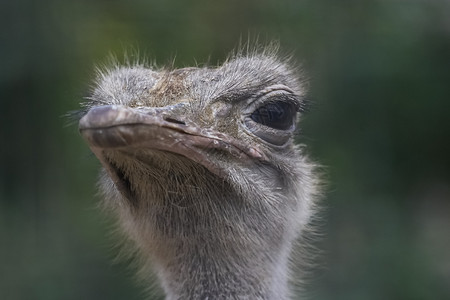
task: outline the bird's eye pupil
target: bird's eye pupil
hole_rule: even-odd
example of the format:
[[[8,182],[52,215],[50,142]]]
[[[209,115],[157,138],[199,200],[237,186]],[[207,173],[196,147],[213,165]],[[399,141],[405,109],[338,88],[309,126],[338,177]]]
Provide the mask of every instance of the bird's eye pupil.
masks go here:
[[[290,104],[282,101],[272,102],[259,107],[250,115],[251,119],[256,122],[265,126],[280,130],[286,130],[291,128],[294,122],[294,118],[296,111],[294,107]]]

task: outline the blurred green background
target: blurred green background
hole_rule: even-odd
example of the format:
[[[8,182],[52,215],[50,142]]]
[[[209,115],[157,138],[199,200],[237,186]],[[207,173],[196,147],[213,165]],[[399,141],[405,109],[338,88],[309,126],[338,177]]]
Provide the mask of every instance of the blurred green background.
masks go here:
[[[279,40],[285,53],[293,53],[311,78],[310,95],[316,104],[303,122],[302,142],[308,144],[311,155],[326,166],[327,196],[322,202],[323,237],[316,245],[325,252],[307,290],[311,299],[450,299],[450,2],[445,0],[377,0],[203,1],[169,1],[1,0],[0,7],[0,102],[0,299],[143,299],[142,290],[136,287],[126,263],[112,263],[116,250],[110,237],[110,221],[96,209],[95,185],[98,164],[78,134],[76,125],[68,126],[64,113],[77,109],[93,78],[94,65],[105,62],[111,52],[121,58],[125,50],[134,49],[161,65],[171,62],[180,67],[208,61],[217,64],[243,39],[259,37],[261,41]]]

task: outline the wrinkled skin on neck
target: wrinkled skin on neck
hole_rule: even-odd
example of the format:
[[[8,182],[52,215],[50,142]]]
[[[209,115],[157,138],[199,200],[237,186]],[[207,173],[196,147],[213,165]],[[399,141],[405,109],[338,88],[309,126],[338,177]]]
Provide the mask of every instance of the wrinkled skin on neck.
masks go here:
[[[137,249],[140,256],[154,268],[168,299],[287,299],[289,295],[288,283],[289,259],[294,241],[300,236],[311,216],[316,185],[313,169],[301,149],[293,144],[292,132],[260,127],[256,130],[248,125],[251,120],[248,113],[266,95],[286,99],[301,107],[304,90],[297,78],[284,64],[267,55],[254,55],[247,57],[237,57],[214,69],[194,68],[159,72],[137,66],[121,68],[102,73],[88,105],[88,112],[80,122],[80,131],[104,167],[100,182],[106,208],[117,217],[121,230]]]

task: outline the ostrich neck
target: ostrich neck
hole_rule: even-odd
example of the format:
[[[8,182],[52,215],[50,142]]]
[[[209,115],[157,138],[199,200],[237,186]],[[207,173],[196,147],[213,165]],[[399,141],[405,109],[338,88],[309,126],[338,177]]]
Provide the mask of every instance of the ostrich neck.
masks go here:
[[[262,208],[242,205],[243,199],[230,199],[223,196],[216,199],[208,199],[209,206],[196,206],[188,207],[170,206],[170,210],[166,207],[160,211],[153,206],[151,219],[156,220],[149,234],[148,248],[140,249],[145,253],[149,253],[168,300],[177,299],[272,299],[282,300],[288,298],[288,257],[290,250],[290,241],[285,235],[287,231],[277,218],[278,222]]]
[[[288,258],[297,230],[295,225],[299,209],[295,196],[285,197],[289,188],[281,189],[282,181],[280,176],[271,176],[270,184],[259,185],[245,181],[246,176],[241,176],[240,186],[232,186],[225,180],[213,175],[203,168],[184,159],[163,176],[148,176],[153,168],[158,170],[162,161],[170,161],[161,159],[148,162],[148,168],[140,164],[129,163],[136,174],[131,179],[133,189],[137,192],[133,211],[126,205],[116,206],[126,234],[136,242],[140,252],[145,258],[149,258],[159,278],[168,300],[179,299],[251,299],[282,300],[288,298]],[[128,201],[116,192],[111,198],[119,197],[118,201],[111,199],[110,203]],[[109,184],[104,184],[103,189],[108,196]],[[171,157],[171,161],[176,162],[177,157]]]
[[[254,240],[247,234],[243,236],[233,236],[217,238],[224,232],[217,232],[212,229],[207,232],[198,232],[198,234],[188,236],[184,239],[167,239],[159,251],[155,252],[155,265],[158,276],[166,293],[168,300],[177,299],[275,299],[279,300],[287,299],[287,251],[283,251],[282,247],[274,248],[270,241],[262,240],[260,236],[253,236]],[[271,247],[272,253],[267,252]]]

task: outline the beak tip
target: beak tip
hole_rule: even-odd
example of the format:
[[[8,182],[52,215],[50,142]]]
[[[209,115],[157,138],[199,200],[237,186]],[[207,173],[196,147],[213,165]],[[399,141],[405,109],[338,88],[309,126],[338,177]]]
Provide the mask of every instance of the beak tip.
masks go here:
[[[106,124],[119,119],[121,116],[121,106],[115,105],[102,105],[104,106],[99,106],[91,108],[87,113],[87,114],[82,117],[79,122],[79,130],[87,129],[92,128],[102,127]]]

